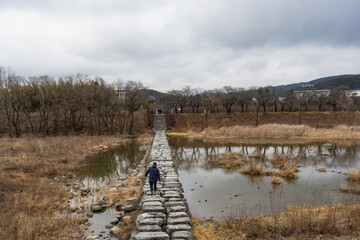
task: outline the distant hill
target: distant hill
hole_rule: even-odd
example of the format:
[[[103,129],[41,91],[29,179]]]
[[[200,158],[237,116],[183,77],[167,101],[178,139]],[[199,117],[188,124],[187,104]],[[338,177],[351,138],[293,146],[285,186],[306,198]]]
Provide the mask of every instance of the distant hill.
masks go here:
[[[275,86],[270,88],[270,90],[275,89],[276,93],[280,95],[280,96],[284,96],[289,90],[314,89],[328,89],[341,88],[345,90],[349,90],[353,89],[360,90],[360,74],[354,75],[347,74],[349,75],[342,75],[332,76],[320,78],[306,82],[302,82],[284,85]],[[148,89],[148,96],[154,96],[157,102],[164,97],[167,96],[167,93],[163,93],[152,89]],[[312,85],[312,87],[308,87],[304,88],[303,85]]]
[[[168,94],[164,93],[151,89],[148,89],[147,92],[148,96],[154,96],[156,101],[160,100],[160,99]]]
[[[294,89],[292,90],[296,90],[305,89],[303,86],[306,85],[308,86],[313,85],[312,87],[307,87],[306,89],[332,89],[334,88],[341,87],[345,89],[360,89],[360,75],[338,75],[336,76],[331,76],[317,79],[309,81],[310,82],[303,82],[285,85],[281,85],[273,87],[278,94],[283,95],[288,91]]]
[[[316,89],[328,89],[341,88],[349,90],[354,89],[360,89],[360,75],[348,75],[339,77],[333,79],[323,82],[317,83],[315,86]]]

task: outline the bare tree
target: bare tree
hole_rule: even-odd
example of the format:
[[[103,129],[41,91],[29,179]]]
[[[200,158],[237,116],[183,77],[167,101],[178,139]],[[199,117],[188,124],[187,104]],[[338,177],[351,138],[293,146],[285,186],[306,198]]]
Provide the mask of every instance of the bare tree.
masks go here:
[[[16,137],[21,137],[22,132],[21,128],[21,124],[24,118],[22,108],[23,94],[21,81],[23,81],[21,77],[15,75],[14,71],[8,71],[2,74],[2,85],[3,83],[2,92],[2,107],[5,113],[7,122],[9,136],[11,137],[15,136]]]
[[[34,102],[32,107],[39,111],[40,117],[40,124],[39,131],[43,131],[47,136],[50,131],[50,116],[51,112],[50,110],[51,106],[55,100],[53,89],[53,85],[54,81],[53,77],[46,75],[36,77],[30,77],[29,85],[33,91],[34,95],[32,99]],[[31,117],[29,114],[29,120]],[[31,120],[30,123],[32,126]]]
[[[279,103],[279,98],[275,91],[275,89],[272,89],[272,91],[270,95],[270,100],[269,100],[271,105],[274,106],[274,112],[277,112],[278,110],[278,105],[280,102]]]
[[[289,112],[292,112],[294,106],[297,101],[296,95],[295,94],[293,90],[291,90],[286,94],[285,99],[286,105],[288,106]]]
[[[63,110],[65,127],[69,128],[75,131],[79,131],[83,129],[86,121],[85,117],[87,101],[86,98],[86,86],[84,81],[87,78],[79,74],[75,76],[67,76],[58,80],[60,86],[61,94],[61,102]]]
[[[188,100],[184,94],[184,89],[182,90],[172,90],[168,92],[168,102],[170,102],[170,105],[174,107],[175,107],[176,111],[179,107],[180,110],[180,113],[184,113],[183,112],[184,107],[187,105]],[[186,88],[185,89],[186,91]]]
[[[337,107],[341,98],[341,92],[344,90],[341,88],[335,88],[333,89],[332,89],[327,99],[327,103],[332,106],[332,110],[335,111],[337,111]]]
[[[258,100],[260,99],[257,97],[252,99],[254,100],[252,101],[256,109],[256,117],[255,126],[257,127],[259,123],[259,112],[262,105],[262,102]],[[254,94],[259,92],[259,89],[253,89],[253,92]]]
[[[317,95],[313,95],[310,99],[310,101],[315,103],[317,105],[318,109],[318,111],[322,111],[322,107],[326,104],[328,100],[326,96],[322,94],[315,94]]]
[[[263,111],[266,112],[266,106],[267,106],[269,102],[271,97],[269,88],[265,87],[266,88],[259,87],[261,88],[258,88],[256,97],[258,104],[259,104],[263,107]]]
[[[220,98],[223,106],[226,109],[227,113],[231,113],[232,106],[236,104],[238,101],[238,90],[235,88],[228,86],[224,86],[220,91]]]
[[[340,96],[339,103],[342,107],[348,111],[350,117],[350,112],[354,112],[356,110],[356,106],[360,101],[360,97],[354,94],[347,94],[344,92],[342,92]]]
[[[130,118],[130,120],[128,132],[129,134],[133,134],[134,113],[134,112],[139,110],[141,105],[145,100],[145,95],[146,97],[145,91],[146,87],[140,82],[136,81],[127,81],[124,85],[123,89],[125,94],[125,109],[129,112]]]
[[[219,90],[217,89],[213,90],[208,90],[203,93],[203,97],[202,100],[204,107],[205,105],[206,112],[216,113],[214,112],[216,112],[215,108],[216,108],[221,104],[221,100],[219,96]]]
[[[196,112],[199,113],[199,108],[201,104],[201,97],[203,90],[199,88],[195,88],[190,90],[189,101],[192,108],[192,112],[194,113],[196,108]]]
[[[281,112],[284,112],[285,107],[287,104],[287,98],[285,97],[279,97],[278,101],[281,107]]]

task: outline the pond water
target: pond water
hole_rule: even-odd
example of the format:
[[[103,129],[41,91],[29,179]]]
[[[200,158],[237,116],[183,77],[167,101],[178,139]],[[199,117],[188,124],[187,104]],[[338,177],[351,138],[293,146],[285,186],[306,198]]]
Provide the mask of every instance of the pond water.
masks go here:
[[[190,211],[196,217],[210,217],[216,220],[223,220],[227,218],[276,214],[283,211],[290,205],[300,205],[304,206],[328,204],[338,202],[348,203],[359,202],[359,195],[340,192],[339,188],[342,183],[346,183],[345,173],[352,169],[360,169],[360,146],[355,144],[335,145],[330,149],[323,146],[324,142],[285,145],[269,144],[238,144],[208,143],[198,140],[188,140],[177,137],[169,137],[169,143],[173,150],[173,156],[179,165],[178,169],[180,181],[184,189],[184,193],[189,205]],[[273,187],[271,177],[267,176],[254,177],[240,173],[240,169],[244,166],[230,169],[218,168],[213,161],[220,158],[224,153],[234,153],[250,162],[260,163],[267,169],[272,169],[271,158],[275,155],[284,155],[299,166],[298,179],[294,180],[283,180],[282,184],[277,187]],[[318,172],[318,168],[325,168],[327,172]]]
[[[87,163],[80,173],[80,177],[84,186],[89,186],[91,190],[89,194],[85,197],[85,201],[89,206],[100,199],[104,194],[106,185],[118,179],[125,179],[140,163],[146,152],[143,146],[134,141],[129,142],[131,143],[122,144],[118,146],[96,154],[87,160]],[[88,219],[90,224],[85,232],[86,235],[104,235],[99,239],[110,239],[107,237],[109,231],[105,227],[114,217],[118,212],[113,208],[106,208],[106,210],[98,213],[94,213],[93,217]]]
[[[136,168],[143,158],[145,153],[145,150],[136,141],[132,141],[126,144],[122,144],[114,148],[109,149],[106,151],[100,152],[88,159],[87,160],[86,165],[79,174],[82,181],[85,186],[91,186],[94,188],[102,188],[115,178],[125,178],[131,169]]]

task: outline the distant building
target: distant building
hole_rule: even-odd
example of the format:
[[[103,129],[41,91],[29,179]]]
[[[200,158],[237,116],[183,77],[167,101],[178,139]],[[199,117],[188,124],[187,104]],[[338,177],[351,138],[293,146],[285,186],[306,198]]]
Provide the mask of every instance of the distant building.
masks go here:
[[[344,91],[345,95],[348,97],[360,97],[360,90],[348,90]]]
[[[300,86],[303,88],[309,88],[314,87],[314,84],[304,84]]]
[[[322,96],[326,96],[326,97],[330,95],[331,91],[332,90],[327,89],[323,89],[321,90],[308,90],[294,91],[294,93],[296,97],[297,98],[310,97],[314,97],[314,96],[318,97]]]
[[[120,100],[125,101],[126,97],[126,90],[122,89],[117,89],[116,91],[117,95]]]

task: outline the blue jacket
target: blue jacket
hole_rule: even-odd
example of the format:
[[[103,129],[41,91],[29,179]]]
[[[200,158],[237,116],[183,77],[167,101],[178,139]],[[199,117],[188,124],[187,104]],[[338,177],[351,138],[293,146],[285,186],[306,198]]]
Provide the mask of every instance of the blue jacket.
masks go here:
[[[149,183],[153,183],[157,182],[158,179],[160,182],[160,174],[159,170],[154,163],[153,166],[148,168],[148,170],[146,172],[145,177],[149,174],[150,174],[149,177]]]

